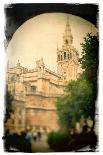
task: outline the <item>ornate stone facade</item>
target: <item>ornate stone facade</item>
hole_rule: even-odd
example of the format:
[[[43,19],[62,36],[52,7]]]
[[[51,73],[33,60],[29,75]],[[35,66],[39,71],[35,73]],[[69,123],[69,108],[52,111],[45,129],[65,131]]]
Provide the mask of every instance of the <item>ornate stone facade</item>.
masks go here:
[[[31,70],[29,70],[26,68],[22,67],[19,61],[18,61],[17,65],[13,68],[9,68],[7,74],[7,81],[8,89],[14,97],[14,100],[12,104],[13,109],[14,113],[10,115],[12,116],[11,117],[8,121],[5,126],[10,128],[10,130],[17,131],[21,131],[25,129],[26,128],[32,128],[36,127],[38,128],[42,127],[43,129],[52,130],[57,130],[59,127],[57,123],[57,118],[55,102],[56,101],[56,97],[60,96],[64,94],[64,89],[67,81],[74,80],[76,80],[78,75],[78,69],[79,65],[78,60],[78,54],[77,50],[73,47],[72,42],[73,44],[73,37],[71,33],[71,29],[68,20],[66,26],[63,36],[63,44],[61,49],[57,49],[57,62],[58,64],[57,73],[54,72],[45,67],[45,65],[42,57],[40,60],[36,61],[36,68]]]

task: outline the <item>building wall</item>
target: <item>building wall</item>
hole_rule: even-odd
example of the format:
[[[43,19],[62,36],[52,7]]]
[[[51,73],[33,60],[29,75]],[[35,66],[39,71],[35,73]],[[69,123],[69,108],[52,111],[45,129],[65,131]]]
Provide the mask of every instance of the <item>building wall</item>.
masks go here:
[[[57,116],[56,112],[55,103],[56,99],[53,97],[48,97],[42,96],[39,94],[37,95],[27,95],[26,98],[26,126],[30,126],[34,127],[36,126],[49,128],[51,130],[57,130],[58,128],[57,120]]]
[[[32,128],[36,127],[49,129],[50,131],[55,130],[59,129],[58,128],[57,119],[57,115],[55,110],[36,109],[31,108],[33,109],[26,109],[26,126],[31,128],[32,126]]]

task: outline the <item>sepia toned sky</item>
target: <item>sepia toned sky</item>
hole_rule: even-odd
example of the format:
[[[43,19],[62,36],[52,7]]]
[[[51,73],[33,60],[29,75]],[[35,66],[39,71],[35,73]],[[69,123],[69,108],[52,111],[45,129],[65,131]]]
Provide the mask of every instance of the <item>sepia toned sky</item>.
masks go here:
[[[7,51],[7,57],[9,61],[9,66],[11,67],[15,66],[18,60],[18,58],[20,62],[23,67],[28,67],[26,68],[33,69],[35,66],[36,60],[40,59],[42,56],[46,67],[54,71],[56,71],[57,65],[57,61],[56,63],[57,57],[56,53],[57,51],[57,47],[60,48],[62,47],[63,39],[63,35],[65,28],[67,20],[67,17],[69,17],[69,22],[70,24],[73,37],[73,44],[74,46],[78,51],[80,55],[82,50],[80,45],[83,41],[83,37],[85,37],[86,33],[91,32],[95,34],[96,32],[96,28],[89,22],[79,17],[68,14],[62,13],[46,13],[37,16],[27,21],[21,26],[19,27],[13,36],[8,46]]]

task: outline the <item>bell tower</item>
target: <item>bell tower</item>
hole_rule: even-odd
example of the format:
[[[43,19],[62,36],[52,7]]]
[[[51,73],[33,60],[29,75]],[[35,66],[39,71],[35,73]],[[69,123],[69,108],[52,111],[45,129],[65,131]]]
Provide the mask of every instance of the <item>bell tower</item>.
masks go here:
[[[57,61],[58,65],[57,69],[58,75],[59,73],[62,77],[63,75],[64,80],[68,81],[71,80],[76,80],[77,78],[78,63],[78,59],[79,55],[77,50],[76,50],[72,44],[73,44],[73,38],[70,25],[69,23],[69,19],[67,19],[67,21],[64,33],[63,34],[63,44],[61,49],[57,48]]]

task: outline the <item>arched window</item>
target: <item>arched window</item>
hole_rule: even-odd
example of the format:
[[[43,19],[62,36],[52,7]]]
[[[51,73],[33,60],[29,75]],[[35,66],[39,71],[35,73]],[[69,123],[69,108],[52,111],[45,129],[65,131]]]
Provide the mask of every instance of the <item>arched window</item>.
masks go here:
[[[62,60],[62,54],[61,56],[61,62]]]
[[[64,59],[66,59],[66,52],[64,52]]]
[[[31,86],[31,90],[32,92],[36,92],[36,86]]]
[[[72,57],[72,53],[70,53],[70,60]]]
[[[11,81],[16,81],[16,75],[14,75],[11,77]]]
[[[66,70],[64,73],[64,81],[66,78]]]
[[[67,58],[69,59],[70,57],[68,52]]]
[[[58,55],[58,61],[60,61],[60,55]]]

